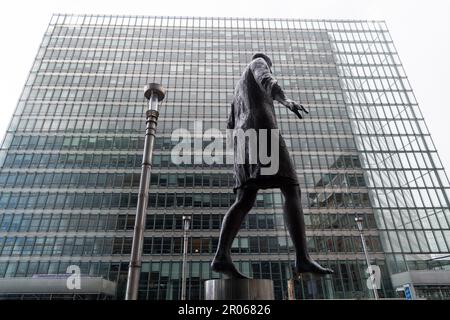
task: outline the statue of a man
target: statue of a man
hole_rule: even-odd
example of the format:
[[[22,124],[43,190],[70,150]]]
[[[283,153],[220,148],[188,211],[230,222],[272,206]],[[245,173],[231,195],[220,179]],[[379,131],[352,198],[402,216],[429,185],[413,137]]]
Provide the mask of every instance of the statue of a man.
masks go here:
[[[283,208],[284,216],[296,253],[296,258],[294,267],[294,273],[305,273],[328,274],[334,272],[330,269],[324,268],[310,258],[308,253],[305,232],[305,228],[301,200],[301,193],[294,165],[291,159],[283,138],[279,135],[278,141],[279,153],[279,165],[277,173],[265,175],[260,172],[263,167],[259,158],[255,163],[243,163],[237,159],[249,159],[252,146],[237,146],[236,140],[233,139],[234,149],[234,168],[236,201],[230,208],[223,219],[217,251],[211,265],[212,270],[226,275],[232,278],[248,278],[238,271],[231,260],[231,246],[245,217],[253,206],[259,189],[279,188],[285,198]],[[252,61],[248,64],[235,88],[234,97],[227,125],[227,129],[244,130],[254,129],[257,133],[261,129],[269,130],[278,128],[275,115],[273,99],[277,101],[292,111],[298,118],[302,119],[302,112],[308,113],[304,107],[287,98],[271,72],[272,63],[269,57],[262,53],[258,53],[253,56]],[[260,146],[261,140],[256,145]],[[269,151],[271,146],[267,146]]]

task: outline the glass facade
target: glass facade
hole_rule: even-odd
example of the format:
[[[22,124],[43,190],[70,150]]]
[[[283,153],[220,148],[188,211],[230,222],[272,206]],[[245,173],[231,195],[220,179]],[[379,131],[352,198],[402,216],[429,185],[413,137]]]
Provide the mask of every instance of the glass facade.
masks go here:
[[[382,270],[380,297],[397,297],[389,275],[407,270],[448,269],[450,240],[449,183],[384,22],[366,21],[121,16],[53,15],[0,149],[0,277],[21,277],[45,274],[65,273],[68,265],[78,264],[84,274],[104,277],[118,283],[118,299],[124,296],[139,182],[145,125],[143,86],[149,82],[161,82],[168,90],[160,112],[154,153],[139,294],[140,299],[179,299],[181,288],[182,215],[193,214],[189,243],[188,299],[203,299],[203,281],[220,276],[210,271],[209,264],[217,244],[222,217],[234,200],[232,166],[225,164],[172,164],[169,152],[178,141],[171,139],[172,132],[179,128],[193,129],[195,120],[202,120],[204,131],[214,127],[224,131],[235,84],[245,66],[255,52],[265,52],[272,58],[274,74],[289,97],[304,104],[311,113],[301,122],[284,107],[276,106],[279,126],[291,152],[301,185],[309,248],[313,258],[336,271],[332,276],[320,277],[305,275],[296,285],[297,298],[363,298],[371,295],[366,285],[366,264],[354,217],[363,216],[366,241],[372,260]],[[286,299],[293,250],[282,216],[282,197],[278,190],[261,191],[233,246],[233,257],[240,269],[255,278],[273,278],[276,299]]]

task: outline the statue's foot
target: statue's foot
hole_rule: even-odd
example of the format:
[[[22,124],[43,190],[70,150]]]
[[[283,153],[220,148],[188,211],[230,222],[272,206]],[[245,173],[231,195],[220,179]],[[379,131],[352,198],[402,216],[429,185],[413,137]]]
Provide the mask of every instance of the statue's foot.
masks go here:
[[[322,267],[316,262],[310,258],[308,256],[308,258],[297,260],[295,264],[295,268],[294,269],[296,274],[298,275],[302,273],[326,274],[332,274],[334,271],[331,269]]]
[[[211,269],[216,272],[218,273],[222,273],[229,277],[229,278],[244,279],[251,279],[238,271],[232,262],[231,259],[223,258],[219,258],[215,257],[212,262],[211,265]]]

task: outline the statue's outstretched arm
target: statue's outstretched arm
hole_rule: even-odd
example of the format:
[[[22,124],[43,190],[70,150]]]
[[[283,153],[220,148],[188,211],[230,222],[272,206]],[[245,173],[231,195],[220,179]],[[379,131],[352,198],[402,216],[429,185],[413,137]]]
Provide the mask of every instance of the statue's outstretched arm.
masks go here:
[[[304,107],[304,106],[290,99],[286,98],[284,92],[278,82],[273,76],[269,67],[266,62],[263,58],[258,58],[251,61],[250,68],[253,74],[256,81],[262,90],[272,97],[272,98],[291,110],[293,112],[301,119],[303,118],[301,112],[309,113]]]
[[[272,90],[272,95],[273,99],[277,101],[283,105],[296,114],[299,119],[303,119],[301,112],[309,113],[307,109],[302,105],[290,99],[286,98],[284,92],[278,84],[275,85]]]

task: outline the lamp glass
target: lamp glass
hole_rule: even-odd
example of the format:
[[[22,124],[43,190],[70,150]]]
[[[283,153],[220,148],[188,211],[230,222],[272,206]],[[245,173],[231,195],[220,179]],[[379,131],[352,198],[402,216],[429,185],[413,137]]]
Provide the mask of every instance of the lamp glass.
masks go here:
[[[360,231],[362,231],[363,227],[363,219],[360,217],[355,217],[355,221],[358,229]]]

